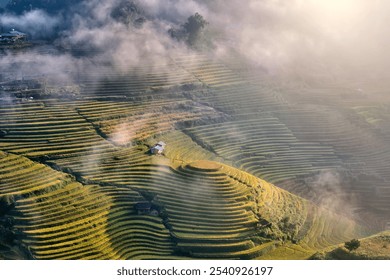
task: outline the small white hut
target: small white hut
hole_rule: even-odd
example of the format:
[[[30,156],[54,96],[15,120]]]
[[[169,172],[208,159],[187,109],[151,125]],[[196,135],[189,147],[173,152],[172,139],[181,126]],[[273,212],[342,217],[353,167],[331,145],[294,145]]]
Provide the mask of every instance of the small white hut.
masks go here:
[[[163,153],[166,145],[164,142],[160,141],[151,148],[150,151],[151,154],[155,154],[159,155]]]

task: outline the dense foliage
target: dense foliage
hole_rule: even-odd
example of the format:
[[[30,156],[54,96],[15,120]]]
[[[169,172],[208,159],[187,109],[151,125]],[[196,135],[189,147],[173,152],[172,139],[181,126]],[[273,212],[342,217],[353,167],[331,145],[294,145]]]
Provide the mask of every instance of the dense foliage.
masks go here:
[[[356,239],[353,239],[351,240],[347,242],[346,241],[344,247],[350,251],[353,251],[359,248],[360,246],[360,241]]]
[[[204,29],[209,23],[199,13],[195,13],[195,14],[190,16],[187,20],[179,29],[172,28],[168,31],[171,37],[180,41],[185,41],[189,46],[194,47],[198,47],[201,45],[202,37]]]
[[[129,26],[132,25],[136,27],[142,27],[143,24],[146,20],[144,16],[143,15],[143,11],[132,1],[127,0],[123,0],[114,8],[111,14],[112,17],[116,20],[123,23],[124,24]]]

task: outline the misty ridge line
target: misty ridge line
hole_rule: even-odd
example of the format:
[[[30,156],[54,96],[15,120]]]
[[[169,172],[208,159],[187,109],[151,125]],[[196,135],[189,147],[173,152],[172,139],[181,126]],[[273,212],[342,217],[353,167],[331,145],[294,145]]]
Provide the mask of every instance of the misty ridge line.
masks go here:
[[[232,0],[227,2],[219,0],[209,1],[196,0],[138,1],[114,0],[106,1],[93,0],[89,1],[68,1],[61,10],[50,11],[33,7],[17,14],[7,10],[0,15],[0,25],[4,28],[15,28],[27,33],[34,39],[45,39],[62,48],[80,50],[88,59],[70,54],[48,54],[39,56],[27,50],[19,61],[37,61],[38,65],[31,72],[45,74],[45,69],[52,68],[51,72],[65,77],[71,72],[76,73],[93,71],[96,67],[111,64],[116,71],[125,72],[132,68],[157,65],[169,65],[169,58],[179,53],[191,54],[193,51],[184,42],[173,39],[168,31],[172,29],[180,30],[180,26],[192,15],[199,12],[207,22],[207,34],[210,38],[206,50],[212,58],[223,59],[233,55],[245,60],[252,66],[264,68],[271,74],[290,73],[298,73],[304,75],[313,71],[326,71],[340,75],[361,75],[362,71],[369,73],[378,73],[387,67],[388,59],[385,49],[389,36],[384,36],[387,29],[385,19],[389,9],[384,9],[388,4],[382,0],[370,4],[362,0],[329,0],[327,4],[312,0],[303,1],[249,0],[242,1]],[[0,58],[1,66],[14,62],[15,56],[9,54]],[[375,21],[370,15],[375,14]]]
[[[165,72],[169,73],[169,66],[172,62],[171,56],[176,53],[191,53],[190,48],[183,43],[173,39],[168,33],[169,28],[174,27],[161,20],[146,19],[141,9],[133,1],[82,1],[78,5],[78,12],[73,14],[50,14],[42,10],[27,11],[21,15],[9,14],[2,14],[0,18],[1,26],[14,27],[27,32],[32,39],[49,39],[49,43],[59,48],[59,51],[31,50],[26,50],[16,55],[10,52],[0,57],[0,67],[4,72],[10,69],[19,76],[32,74],[45,76],[49,74],[65,80],[74,81],[80,73],[87,73],[96,72],[97,67],[104,72],[114,71],[124,74],[139,67],[146,67],[153,71],[154,67],[161,71],[165,65]],[[29,63],[28,68],[25,63]]]

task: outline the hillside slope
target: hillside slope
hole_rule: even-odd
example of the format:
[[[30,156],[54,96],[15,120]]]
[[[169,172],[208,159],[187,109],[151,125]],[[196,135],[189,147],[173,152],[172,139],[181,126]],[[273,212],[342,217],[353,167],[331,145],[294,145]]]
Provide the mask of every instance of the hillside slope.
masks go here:
[[[249,174],[220,163],[209,161],[197,161],[180,165],[175,168],[163,162],[151,162],[155,157],[144,156],[139,150],[128,151],[128,158],[108,160],[102,164],[102,169],[96,170],[90,166],[82,171],[82,177],[76,178],[19,156],[1,152],[2,179],[0,185],[3,213],[2,227],[9,235],[9,239],[2,241],[2,254],[13,259],[23,248],[25,256],[40,259],[144,259],[211,258],[226,259],[235,258],[254,259],[271,254],[275,258],[307,258],[315,251],[367,233],[362,228],[348,219],[318,208],[306,201]],[[135,204],[147,201],[159,210],[157,215],[137,214]],[[39,168],[39,179],[31,180],[31,173]],[[137,156],[145,158],[142,163],[129,161]]]
[[[307,104],[311,99],[299,104],[288,101],[286,89],[282,89],[270,79],[244,78],[245,72],[236,65],[226,65],[205,55],[178,55],[166,65],[151,67],[145,65],[119,73],[102,68],[79,75],[80,95],[51,95],[46,92],[29,97],[27,93],[18,97],[18,92],[6,91],[0,109],[0,194],[2,203],[0,217],[2,235],[1,258],[74,259],[156,259],[199,258],[238,259],[306,259],[316,252],[355,238],[361,238],[385,228],[389,215],[388,144],[383,135],[355,115],[371,115],[372,108],[350,110],[350,106],[356,106],[354,99],[338,106]],[[162,156],[150,155],[147,150],[158,141],[163,141],[167,144]],[[345,212],[334,206],[335,202],[347,206]],[[345,217],[353,213],[355,222]],[[386,118],[385,111],[375,117]]]
[[[356,259],[363,260],[390,260],[390,232],[386,231],[364,238],[360,239],[360,247],[357,249],[352,251],[348,251],[344,246],[340,246],[335,249],[323,251],[316,254],[311,258],[314,259],[340,260],[352,260]]]

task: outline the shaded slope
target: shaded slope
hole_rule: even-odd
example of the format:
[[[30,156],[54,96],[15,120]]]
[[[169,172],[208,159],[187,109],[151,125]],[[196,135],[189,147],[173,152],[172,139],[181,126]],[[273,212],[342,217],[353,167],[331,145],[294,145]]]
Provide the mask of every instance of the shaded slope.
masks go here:
[[[203,123],[184,130],[195,141],[229,161],[235,166],[267,180],[281,187],[315,202],[323,200],[322,190],[309,182],[323,172],[339,173],[341,180],[338,185],[343,197],[344,205],[349,207],[359,218],[378,230],[388,227],[390,210],[388,200],[389,150],[388,131],[385,124],[388,117],[388,102],[385,94],[386,90],[378,85],[365,85],[366,80],[352,81],[328,81],[324,79],[316,84],[309,81],[298,81],[293,77],[273,78],[245,66],[242,62],[226,61],[216,61],[205,55],[185,56],[178,55],[173,59],[209,87],[209,94],[195,93],[191,97],[198,102],[209,104],[231,116],[230,120],[217,124]],[[368,89],[364,96],[356,90],[356,83]]]

